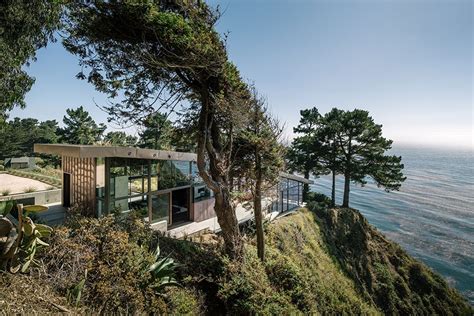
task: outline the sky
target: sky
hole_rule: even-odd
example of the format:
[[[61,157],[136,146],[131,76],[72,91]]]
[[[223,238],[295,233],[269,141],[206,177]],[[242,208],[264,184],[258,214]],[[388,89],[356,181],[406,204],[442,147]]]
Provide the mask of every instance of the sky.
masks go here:
[[[299,110],[314,107],[324,113],[335,107],[350,110],[356,108],[368,110],[376,122],[383,125],[384,136],[393,140],[395,145],[474,148],[473,73],[473,5],[469,0],[430,0],[398,1],[378,0],[326,1],[308,0],[287,1],[277,0],[213,0],[209,2],[212,6],[219,5],[223,14],[217,25],[219,33],[228,33],[227,45],[230,58],[236,64],[245,80],[254,82],[260,93],[266,97],[273,113],[285,122],[287,139],[293,138],[292,128],[299,122]],[[94,104],[105,104],[107,99],[86,82],[74,78],[80,69],[76,57],[71,55],[58,42],[38,51],[37,61],[27,69],[36,79],[36,83],[26,97],[27,109],[11,111],[10,117],[34,117],[41,120],[54,119],[61,121],[66,109],[83,105],[92,115],[97,122],[106,122],[106,115]],[[111,125],[110,130],[121,129]]]

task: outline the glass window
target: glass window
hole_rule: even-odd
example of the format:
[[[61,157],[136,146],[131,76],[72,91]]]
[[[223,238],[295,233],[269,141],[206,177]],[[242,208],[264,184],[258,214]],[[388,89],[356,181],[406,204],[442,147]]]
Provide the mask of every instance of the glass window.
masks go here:
[[[105,195],[105,159],[103,158],[96,158],[96,196],[102,199]]]
[[[191,177],[190,174],[191,169],[190,162],[188,161],[173,161],[174,169],[174,174],[176,181],[176,187],[188,185],[190,184]]]
[[[214,197],[214,195],[213,191],[208,188],[205,184],[195,184],[193,188],[193,194],[194,202],[198,202],[201,201]]]
[[[170,204],[170,196],[169,192],[164,194],[156,195],[152,195],[152,217],[151,222],[153,223],[165,220],[168,221],[168,217]]]
[[[190,161],[161,161],[157,163],[158,177],[158,190],[161,190],[173,188],[181,186],[190,185]]]
[[[130,210],[136,211],[139,212],[139,213],[141,217],[146,219],[147,220],[149,215],[148,212],[148,199],[147,195],[143,195],[143,196],[134,197],[130,197],[128,206]]]
[[[171,161],[159,161],[158,164],[158,190],[168,189],[171,188],[175,187],[175,183],[173,175],[173,166]]]

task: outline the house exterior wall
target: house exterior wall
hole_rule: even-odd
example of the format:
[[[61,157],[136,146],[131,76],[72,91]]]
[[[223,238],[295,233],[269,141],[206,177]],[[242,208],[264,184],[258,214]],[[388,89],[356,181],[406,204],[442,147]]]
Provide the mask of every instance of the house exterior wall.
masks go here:
[[[71,175],[71,184],[70,188],[71,200],[71,205],[76,205],[82,207],[89,215],[95,215],[95,203],[96,173],[96,162],[94,158],[81,158],[65,156],[62,156],[62,171]],[[65,189],[63,182],[63,190]]]
[[[216,216],[214,209],[215,202],[215,198],[211,198],[202,201],[196,202],[193,203],[193,211],[192,220],[196,222],[200,222],[202,221]]]

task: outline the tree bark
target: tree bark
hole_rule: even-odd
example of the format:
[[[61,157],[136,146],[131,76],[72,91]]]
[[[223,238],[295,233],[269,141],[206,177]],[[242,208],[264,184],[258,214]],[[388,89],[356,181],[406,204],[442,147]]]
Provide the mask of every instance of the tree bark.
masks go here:
[[[307,202],[308,195],[309,193],[309,184],[305,183],[303,185],[303,201],[306,202]],[[310,179],[309,178],[310,173],[309,170],[305,170],[304,174],[304,178],[306,179]]]
[[[336,199],[335,195],[335,191],[336,187],[335,188],[336,176],[336,171],[334,167],[332,170],[332,183],[331,200],[331,207],[335,207],[336,204],[335,199]]]
[[[265,260],[264,249],[264,239],[263,220],[262,207],[261,203],[262,195],[261,189],[262,185],[262,171],[261,160],[256,149],[256,177],[254,197],[254,212],[256,225],[257,245],[257,250],[258,256],[262,262]]]
[[[222,153],[222,147],[219,141],[219,136],[216,132],[216,128],[214,120],[214,110],[209,94],[209,89],[206,88],[201,91],[201,98],[202,104],[198,124],[197,157],[197,164],[200,176],[209,188],[214,192],[215,198],[215,205],[214,209],[219,223],[224,241],[225,252],[233,259],[240,259],[243,251],[238,223],[230,193],[228,172],[226,168],[228,161],[225,161],[226,154]],[[206,158],[209,162],[209,168],[207,168]]]
[[[350,185],[351,176],[352,170],[351,170],[352,148],[352,138],[353,137],[349,136],[348,143],[348,147],[346,156],[346,160],[344,174],[345,179],[344,186],[344,191],[343,202],[342,207],[349,207]]]
[[[221,228],[222,235],[224,242],[225,251],[230,257],[234,259],[238,259],[242,252],[241,236],[238,225],[238,221],[235,212],[234,207],[232,204],[228,188],[225,188],[220,191],[222,192],[215,193],[215,207],[214,207],[217,217],[218,222]]]
[[[350,187],[350,174],[346,172],[345,175],[344,190],[344,194],[342,207],[349,207],[349,203]]]

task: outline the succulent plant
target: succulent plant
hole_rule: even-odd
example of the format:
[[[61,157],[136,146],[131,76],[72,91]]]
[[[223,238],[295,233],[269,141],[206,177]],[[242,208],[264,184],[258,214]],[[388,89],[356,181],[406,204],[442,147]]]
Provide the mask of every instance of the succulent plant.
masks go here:
[[[40,238],[48,237],[52,233],[52,228],[46,225],[40,224],[35,224],[31,218],[27,216],[23,216],[23,207],[20,203],[18,206],[18,224],[16,228],[6,215],[11,211],[12,207],[6,206],[3,207],[3,215],[0,219],[0,265],[2,269],[15,273],[19,271],[25,273],[35,261],[34,257],[38,248],[44,246],[50,246]],[[35,210],[40,208],[33,208],[30,212]],[[2,210],[0,207],[0,213]]]
[[[169,286],[178,286],[179,284],[174,277],[174,272],[178,265],[172,258],[166,257],[160,259],[160,249],[158,245],[154,253],[155,261],[149,268],[148,271],[151,273],[153,280],[151,287],[155,289],[155,291],[160,292],[164,287]]]

